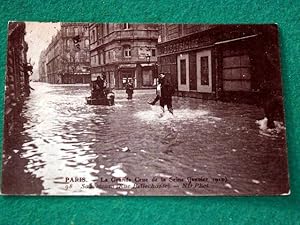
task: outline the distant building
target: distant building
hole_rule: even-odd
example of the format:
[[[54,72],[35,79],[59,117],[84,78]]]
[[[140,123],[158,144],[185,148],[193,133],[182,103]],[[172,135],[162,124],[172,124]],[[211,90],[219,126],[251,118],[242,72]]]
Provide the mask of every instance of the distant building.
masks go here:
[[[63,77],[62,79],[63,73],[63,65],[61,57],[62,57],[63,53],[63,48],[62,50],[63,45],[61,36],[61,32],[58,32],[52,39],[51,43],[48,46],[45,51],[46,75],[48,83],[52,83],[53,84],[58,83],[62,83]]]
[[[226,101],[232,101],[255,102],[259,99],[261,85],[266,82],[272,83],[273,88],[281,91],[281,81],[277,33],[277,27],[274,25],[205,25],[183,24],[162,24],[159,28],[158,59],[159,71],[164,73],[171,79],[177,90],[178,96],[185,96],[208,99],[218,99]]]
[[[38,67],[39,81],[42,82],[48,82],[46,71],[46,59],[45,50],[41,52],[39,60]]]
[[[27,62],[27,56],[28,46],[24,39],[25,35],[25,23],[21,22],[10,22],[8,30],[8,37],[7,60],[6,80],[5,89],[5,120],[4,129],[5,139],[9,137],[13,134],[12,132],[18,120],[19,112],[20,114],[25,98],[30,94],[29,79],[30,74],[29,71],[33,69]]]
[[[47,81],[50,83],[61,83],[65,84],[76,83],[89,83],[91,79],[90,76],[90,68],[89,45],[88,24],[82,23],[61,23],[61,31],[53,38],[51,42],[47,48],[45,53],[46,59],[46,67]]]
[[[132,81],[135,88],[152,88],[155,82],[155,78],[157,77],[157,56],[156,49],[158,34],[158,25],[152,24],[136,24],[122,23],[118,24],[114,23],[105,23],[99,24],[93,23],[89,25],[90,42],[91,74],[93,79],[100,75],[104,76],[109,86],[119,89],[123,89],[128,81]]]

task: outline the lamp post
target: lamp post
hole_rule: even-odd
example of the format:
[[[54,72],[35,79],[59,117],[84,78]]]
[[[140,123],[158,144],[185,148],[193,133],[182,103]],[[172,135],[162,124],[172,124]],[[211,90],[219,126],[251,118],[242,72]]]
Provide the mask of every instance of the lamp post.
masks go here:
[[[150,63],[150,55],[148,54],[144,57],[146,57],[146,61],[149,65]]]

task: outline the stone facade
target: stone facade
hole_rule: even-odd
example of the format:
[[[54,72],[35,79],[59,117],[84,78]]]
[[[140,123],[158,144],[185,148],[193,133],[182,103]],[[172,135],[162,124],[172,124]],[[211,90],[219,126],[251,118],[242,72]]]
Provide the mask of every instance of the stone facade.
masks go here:
[[[82,23],[61,23],[61,29],[53,39],[47,48],[45,52],[46,58],[46,67],[47,81],[50,83],[61,83],[65,84],[78,83],[89,83],[91,79],[90,78],[90,68],[89,45],[88,24]]]
[[[156,49],[158,34],[158,25],[152,24],[105,23],[99,24],[93,23],[89,25],[90,43],[91,71],[92,79],[96,79],[97,76],[101,76],[105,77],[107,82],[110,87],[118,89],[122,89],[128,81],[132,81],[135,88],[153,88],[156,82],[157,72],[157,56]]]
[[[259,101],[262,83],[271,83],[273,90],[281,92],[281,81],[278,42],[278,33],[277,26],[273,25],[204,25],[182,24],[162,24],[159,28],[158,59],[159,71],[165,73],[175,86],[179,96],[186,96],[207,99],[218,99],[226,101],[232,101],[255,102]]]
[[[9,22],[8,39],[8,43],[6,75],[5,94],[5,111],[4,138],[10,137],[14,128],[18,121],[17,119],[22,108],[25,99],[30,93],[29,81],[30,71],[32,71],[32,67],[27,63],[27,56],[28,46],[24,39],[25,33],[25,23],[21,22]]]
[[[40,55],[38,66],[39,80],[41,82],[48,82],[46,71],[46,58],[45,51],[42,51]]]

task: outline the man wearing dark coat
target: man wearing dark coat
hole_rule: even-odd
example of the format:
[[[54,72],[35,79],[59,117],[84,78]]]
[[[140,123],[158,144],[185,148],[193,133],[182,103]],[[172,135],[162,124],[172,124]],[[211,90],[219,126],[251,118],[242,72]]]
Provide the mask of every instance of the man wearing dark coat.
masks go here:
[[[163,113],[164,111],[164,107],[167,106],[168,110],[171,114],[173,114],[172,101],[172,95],[173,95],[175,91],[173,86],[172,85],[170,81],[163,76],[162,80],[161,81],[161,88],[160,103],[161,108],[162,106]]]
[[[127,99],[132,99],[133,94],[134,90],[134,87],[132,82],[130,80],[126,85],[125,90],[126,88],[126,92],[128,96]]]
[[[105,94],[104,93],[104,81],[99,75],[96,80],[92,82],[93,85],[92,96],[96,98],[103,98]]]

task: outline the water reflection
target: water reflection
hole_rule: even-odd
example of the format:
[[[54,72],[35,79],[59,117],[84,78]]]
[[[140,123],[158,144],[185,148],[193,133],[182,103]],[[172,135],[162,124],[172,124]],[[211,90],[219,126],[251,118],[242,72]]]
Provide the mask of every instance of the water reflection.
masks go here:
[[[116,106],[86,106],[84,97],[89,95],[89,87],[49,85],[45,84],[35,84],[35,90],[27,101],[21,116],[24,120],[24,129],[15,134],[19,142],[18,147],[6,147],[4,152],[7,156],[4,161],[10,163],[9,167],[4,165],[4,176],[11,174],[12,163],[19,165],[11,176],[16,180],[28,173],[26,184],[13,188],[16,193],[97,195],[101,194],[118,195],[131,195],[135,194],[152,195],[163,195],[228,194],[276,193],[287,189],[285,139],[284,132],[271,136],[262,135],[258,126],[255,121],[263,117],[262,111],[253,106],[239,105],[194,99],[174,98],[174,116],[168,113],[162,115],[159,106],[151,106],[146,103],[149,98],[153,97],[154,93],[147,91],[137,91],[132,101],[127,100],[124,91],[116,91]],[[159,189],[133,188],[141,183],[127,177],[144,179],[156,177],[169,179],[173,177],[228,177],[227,183],[211,183],[209,188],[194,189],[184,188]],[[82,182],[68,182],[74,178],[84,178],[85,189]],[[114,181],[112,187],[105,187],[105,179]]]
[[[16,135],[12,142],[5,142],[3,148],[4,146],[3,155],[3,160],[2,187],[2,192],[6,194],[41,194],[43,187],[42,180],[33,173],[29,172],[27,168],[30,164],[33,167],[38,166],[43,169],[45,162],[39,159],[36,165],[32,163],[32,158],[37,157],[38,159],[39,155],[37,152],[33,152],[32,155],[27,158],[20,157],[22,153],[34,147],[34,145],[22,146],[22,142],[32,142],[31,136],[26,136]],[[26,118],[20,117],[17,124],[15,128],[15,132],[20,134],[25,130],[24,125],[26,122]]]

